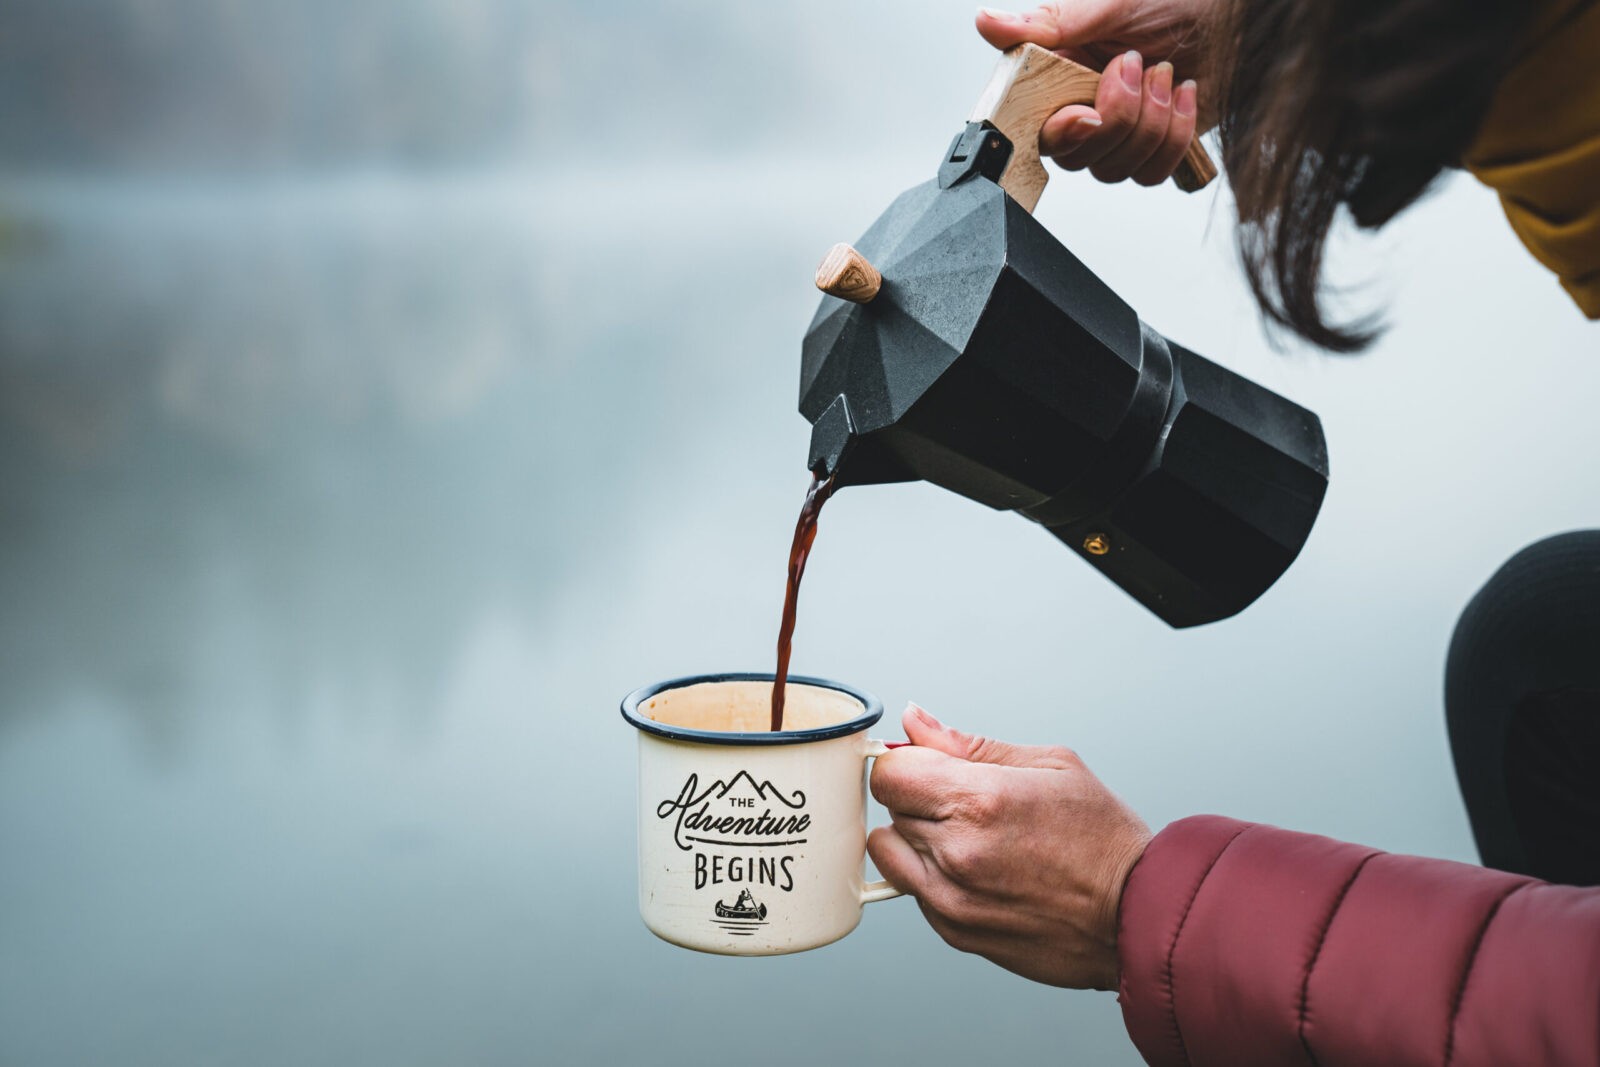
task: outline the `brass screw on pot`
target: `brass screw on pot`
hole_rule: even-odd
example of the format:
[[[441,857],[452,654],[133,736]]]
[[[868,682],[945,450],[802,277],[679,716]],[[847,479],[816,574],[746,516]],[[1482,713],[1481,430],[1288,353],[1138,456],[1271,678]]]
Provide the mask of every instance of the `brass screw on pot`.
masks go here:
[[[1109,538],[1101,533],[1091,533],[1083,543],[1084,550],[1095,556],[1103,556],[1109,552],[1111,546]]]

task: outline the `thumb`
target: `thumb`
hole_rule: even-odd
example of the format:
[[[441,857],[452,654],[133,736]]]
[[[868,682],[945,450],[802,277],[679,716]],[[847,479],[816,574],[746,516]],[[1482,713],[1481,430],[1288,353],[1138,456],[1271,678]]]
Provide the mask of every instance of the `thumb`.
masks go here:
[[[946,726],[917,704],[910,703],[903,714],[902,723],[907,736],[914,745],[932,749],[953,757],[971,762],[1008,766],[1067,770],[1080,764],[1076,755],[1066,748],[1016,745],[962,732]]]
[[[1033,43],[1052,50],[1090,44],[1112,35],[1109,31],[1127,4],[1126,0],[1061,0],[1063,2],[1047,3],[1030,12],[1020,13],[981,7],[976,15],[976,26],[981,36],[995,47],[1004,49],[1025,43]]]

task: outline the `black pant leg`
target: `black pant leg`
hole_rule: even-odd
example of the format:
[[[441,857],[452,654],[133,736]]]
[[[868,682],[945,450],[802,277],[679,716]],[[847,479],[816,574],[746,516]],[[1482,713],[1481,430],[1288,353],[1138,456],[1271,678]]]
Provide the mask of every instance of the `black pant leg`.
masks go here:
[[[1503,565],[1467,605],[1455,629],[1446,669],[1447,722],[1457,774],[1482,860],[1488,866],[1568,884],[1600,885],[1600,529],[1553,536],[1524,549]]]

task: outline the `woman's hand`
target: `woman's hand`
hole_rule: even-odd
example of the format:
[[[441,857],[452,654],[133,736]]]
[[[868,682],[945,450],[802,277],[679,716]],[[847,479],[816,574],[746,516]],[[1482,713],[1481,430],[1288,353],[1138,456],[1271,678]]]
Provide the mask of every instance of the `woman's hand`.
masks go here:
[[[1066,748],[1011,745],[953,731],[913,704],[902,718],[913,745],[879,756],[871,773],[871,793],[890,810],[894,824],[873,830],[867,848],[882,876],[917,900],[930,924],[952,947],[981,955],[1024,977],[1059,986],[1114,989],[1119,977],[1116,941],[1118,908],[1125,879],[1152,836],[1145,825]]]
[[[1219,0],[1061,0],[1022,14],[981,8],[976,20],[979,34],[1000,49],[1031,41],[1104,73],[1094,107],[1075,105],[1063,108],[1045,122],[1040,134],[1040,151],[1068,170],[1088,169],[1100,181],[1117,182],[1130,178],[1143,185],[1157,185],[1173,173],[1201,125],[1197,78],[1204,76],[1205,40]]]

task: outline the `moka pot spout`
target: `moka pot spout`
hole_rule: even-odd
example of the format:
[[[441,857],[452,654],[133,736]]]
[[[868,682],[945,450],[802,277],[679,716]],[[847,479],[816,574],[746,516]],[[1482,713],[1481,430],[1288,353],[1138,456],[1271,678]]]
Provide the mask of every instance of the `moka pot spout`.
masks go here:
[[[854,427],[847,398],[842,394],[837,396],[813,426],[807,469],[820,477],[832,477],[836,488],[851,485],[882,484],[915,480],[920,476],[894,454],[885,433],[858,434]]]

